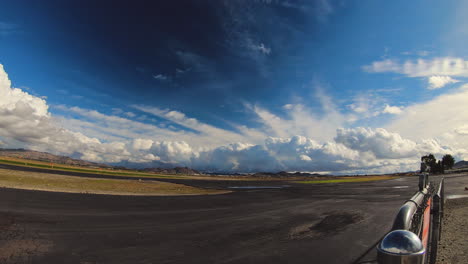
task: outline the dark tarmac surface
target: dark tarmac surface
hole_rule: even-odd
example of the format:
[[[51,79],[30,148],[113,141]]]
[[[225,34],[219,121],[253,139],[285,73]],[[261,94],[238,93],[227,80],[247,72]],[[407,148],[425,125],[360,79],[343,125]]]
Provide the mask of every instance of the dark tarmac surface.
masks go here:
[[[292,184],[288,182],[252,182],[177,180],[170,181],[200,187],[228,188],[235,186],[272,186],[291,185],[284,189],[235,189],[233,193],[220,195],[200,196],[141,197],[58,193],[0,188],[0,263],[75,263],[79,264],[102,263],[367,263],[375,258],[374,246],[389,229],[398,209],[417,189],[417,176],[379,182],[308,185]]]

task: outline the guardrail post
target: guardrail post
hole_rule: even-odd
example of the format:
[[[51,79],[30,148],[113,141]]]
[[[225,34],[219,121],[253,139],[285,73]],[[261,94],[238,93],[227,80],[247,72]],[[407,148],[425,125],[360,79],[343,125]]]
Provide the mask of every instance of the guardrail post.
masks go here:
[[[432,214],[433,212],[432,218],[433,222],[432,223],[431,243],[430,262],[432,264],[434,264],[436,260],[438,247],[438,242],[440,238],[440,227],[441,223],[440,212],[440,198],[436,193],[433,198],[433,207]]]
[[[423,173],[419,175],[419,191],[422,191],[427,187],[428,183],[428,173]]]
[[[440,216],[442,220],[444,215],[445,195],[445,178],[442,178],[439,188],[438,193],[440,197]],[[443,228],[440,228],[440,232],[441,230]],[[438,236],[441,237],[441,235]]]
[[[432,231],[430,259],[430,264],[435,264],[436,262],[438,247],[438,243],[441,239],[442,221],[443,214],[444,196],[444,177],[440,183],[438,190],[433,197],[432,224]]]

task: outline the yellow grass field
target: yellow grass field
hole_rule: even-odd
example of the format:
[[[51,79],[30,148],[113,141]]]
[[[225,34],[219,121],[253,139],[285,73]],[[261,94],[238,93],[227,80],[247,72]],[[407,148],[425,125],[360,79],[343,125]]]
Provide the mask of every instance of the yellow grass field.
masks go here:
[[[83,178],[79,177],[43,173],[19,171],[18,170],[0,169],[0,187],[60,192],[81,193],[107,194],[120,195],[145,195],[154,196],[177,195],[202,195],[227,193],[225,191],[197,188],[180,184],[169,183],[156,181],[143,181],[131,180],[109,179]]]
[[[270,181],[281,181],[286,179],[282,178],[266,178],[252,177],[247,175],[243,176],[239,175],[233,176],[221,175],[223,176],[215,175],[182,175],[166,174],[146,173],[133,170],[116,170],[100,168],[93,168],[60,164],[24,159],[0,156],[0,164],[6,164],[25,167],[41,168],[49,170],[60,171],[64,171],[84,173],[100,175],[125,176],[126,177],[145,178],[162,179],[166,178],[175,179],[213,180],[219,180],[228,181],[232,180],[255,181],[261,180]],[[301,177],[292,177],[288,180],[302,180],[307,178]]]
[[[230,176],[222,175],[224,176],[212,175],[182,175],[166,174],[146,173],[133,170],[116,170],[100,168],[92,168],[60,164],[16,158],[0,156],[0,164],[7,164],[25,167],[42,168],[57,171],[66,171],[83,173],[118,176],[141,178],[150,178],[159,179],[163,178],[178,179],[212,180],[244,180],[248,181],[259,180],[258,178],[247,176]],[[264,180],[269,180],[274,181],[279,179],[272,178],[268,179],[261,179]],[[302,178],[297,178],[298,180]]]

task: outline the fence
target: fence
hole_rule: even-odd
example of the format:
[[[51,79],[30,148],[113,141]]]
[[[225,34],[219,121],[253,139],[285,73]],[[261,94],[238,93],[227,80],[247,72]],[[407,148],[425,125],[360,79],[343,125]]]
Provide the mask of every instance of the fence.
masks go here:
[[[382,240],[377,247],[378,255],[378,263],[383,264],[403,263],[412,264],[434,264],[437,256],[437,246],[441,236],[441,221],[443,216],[444,202],[444,179],[441,180],[436,190],[435,184],[429,181],[428,174],[421,174],[419,178],[419,190],[408,200],[402,205],[395,219],[392,229]]]

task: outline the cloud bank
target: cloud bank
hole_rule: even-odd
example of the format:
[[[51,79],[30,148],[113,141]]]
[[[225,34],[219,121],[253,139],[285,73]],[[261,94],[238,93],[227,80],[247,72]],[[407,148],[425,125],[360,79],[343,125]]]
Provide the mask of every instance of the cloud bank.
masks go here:
[[[409,77],[428,77],[436,75],[468,77],[468,61],[461,58],[451,57],[440,57],[429,60],[422,59],[414,60],[408,60],[402,63],[392,59],[387,59],[380,61],[375,61],[369,65],[363,66],[363,69],[368,72],[375,73],[392,72],[406,75]]]
[[[446,85],[460,82],[461,81],[451,77],[460,77],[464,78],[468,77],[468,61],[461,58],[451,57],[439,57],[431,60],[424,59],[412,60],[407,60],[401,63],[399,61],[392,59],[387,59],[373,62],[369,65],[366,65],[362,67],[364,71],[371,73],[383,73],[388,72],[402,74],[412,78],[419,77],[423,77],[427,78],[428,85],[427,88],[431,90],[445,87]]]
[[[447,104],[463,106],[468,99],[468,89],[461,88],[456,94],[442,96],[426,104],[410,106],[403,109],[387,105],[383,112],[401,114],[386,128],[348,128],[360,113],[344,114],[340,112],[329,97],[319,91],[316,96],[322,104],[323,114],[318,115],[302,104],[288,104],[283,107],[284,115],[277,115],[257,105],[245,105],[261,126],[257,129],[234,124],[232,130],[219,128],[205,123],[174,110],[137,105],[134,109],[184,128],[178,129],[164,123],[146,123],[138,119],[135,114],[129,115],[122,111],[109,115],[93,110],[59,105],[54,108],[75,117],[52,115],[49,111],[49,106],[45,100],[13,87],[4,68],[0,64],[0,140],[4,147],[23,147],[60,154],[97,162],[135,164],[162,166],[189,166],[200,170],[230,172],[278,171],[307,171],[341,173],[362,173],[404,171],[417,169],[420,155],[430,152],[436,155],[452,153],[461,157],[467,153],[468,146],[452,144],[457,140],[468,135],[466,125],[468,118],[460,107],[455,109],[464,113],[461,117],[448,120],[436,114]],[[409,137],[407,131],[413,131],[418,124],[431,128],[436,127],[453,128],[450,135],[431,131],[418,137]],[[435,115],[437,122],[445,121],[442,125],[431,123]],[[441,141],[452,143],[450,147]],[[442,134],[446,137],[437,139]]]

